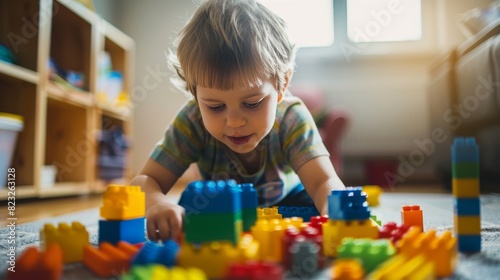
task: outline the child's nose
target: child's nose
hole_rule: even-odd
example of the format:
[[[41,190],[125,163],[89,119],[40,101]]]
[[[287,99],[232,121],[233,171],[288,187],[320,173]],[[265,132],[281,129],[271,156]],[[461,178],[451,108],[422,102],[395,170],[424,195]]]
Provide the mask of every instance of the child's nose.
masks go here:
[[[229,112],[226,117],[226,126],[233,128],[237,128],[242,126],[245,125],[246,121],[243,115],[239,113],[235,112]]]

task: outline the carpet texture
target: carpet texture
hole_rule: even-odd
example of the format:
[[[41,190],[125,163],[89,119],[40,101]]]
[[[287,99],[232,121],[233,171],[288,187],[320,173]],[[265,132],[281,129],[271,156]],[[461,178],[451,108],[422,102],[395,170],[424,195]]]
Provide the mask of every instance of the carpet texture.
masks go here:
[[[493,194],[481,196],[482,252],[470,255],[460,254],[458,265],[454,273],[449,279],[479,279],[483,280],[500,278],[500,195]],[[370,209],[383,224],[392,221],[401,223],[400,210],[402,205],[420,205],[424,215],[424,230],[435,229],[439,232],[446,230],[453,230],[453,205],[452,196],[445,194],[416,194],[384,193],[380,198],[381,205]],[[39,231],[45,223],[56,223],[78,221],[85,225],[91,236],[91,243],[95,245],[97,241],[97,222],[99,218],[99,209],[90,210],[20,225],[16,229],[17,256],[19,257],[25,247],[31,245],[39,245]],[[66,266],[63,279],[103,279],[94,276],[91,272],[80,264]],[[0,233],[1,239],[0,272],[0,279],[5,279],[5,271],[7,267],[7,257],[6,253],[8,249],[7,239],[9,228],[1,228]],[[311,279],[329,279],[329,270],[317,274]],[[109,279],[119,279],[115,277]]]

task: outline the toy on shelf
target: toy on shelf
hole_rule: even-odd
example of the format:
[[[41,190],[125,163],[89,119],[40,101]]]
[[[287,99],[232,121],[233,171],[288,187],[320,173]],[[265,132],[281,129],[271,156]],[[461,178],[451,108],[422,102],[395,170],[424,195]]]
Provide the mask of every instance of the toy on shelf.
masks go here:
[[[454,230],[458,240],[458,248],[460,252],[472,253],[481,251],[481,232],[480,209],[480,205],[479,164],[479,149],[474,137],[468,137],[466,138],[460,137],[455,138],[451,149],[452,159],[452,187],[454,199]]]

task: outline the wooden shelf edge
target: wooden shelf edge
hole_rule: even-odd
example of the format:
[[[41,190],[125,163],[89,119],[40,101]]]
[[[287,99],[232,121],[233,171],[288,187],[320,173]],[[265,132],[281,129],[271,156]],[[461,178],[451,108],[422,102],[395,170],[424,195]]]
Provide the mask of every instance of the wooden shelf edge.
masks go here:
[[[77,1],[71,0],[57,0],[57,3],[60,4],[64,6],[73,12],[86,21],[90,23],[96,22],[97,16],[93,11],[89,9],[81,3]]]
[[[78,106],[85,107],[90,107],[94,105],[94,98],[92,94],[88,92],[84,91],[75,91],[67,90],[62,86],[58,85],[54,82],[48,81],[44,89],[48,92],[48,97],[57,100],[71,103]]]
[[[111,105],[99,102],[96,103],[96,104],[98,108],[102,111],[103,114],[114,118],[120,120],[124,121],[128,121],[131,116],[131,111],[129,107],[123,106],[116,107]]]
[[[14,64],[10,64],[2,61],[0,61],[0,73],[9,77],[17,79],[37,85],[39,82],[39,76],[37,72],[30,70]]]
[[[37,193],[36,190],[34,186],[17,186],[15,192],[15,199],[32,198],[37,197]],[[9,191],[7,188],[4,188],[0,189],[0,200],[4,201],[8,199],[9,195]]]

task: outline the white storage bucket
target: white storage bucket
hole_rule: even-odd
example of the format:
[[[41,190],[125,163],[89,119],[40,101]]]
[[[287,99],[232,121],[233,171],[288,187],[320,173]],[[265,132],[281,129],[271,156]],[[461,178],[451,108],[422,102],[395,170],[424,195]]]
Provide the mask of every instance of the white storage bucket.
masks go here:
[[[14,152],[17,139],[18,132],[23,129],[23,117],[18,115],[11,114],[5,113],[0,113],[0,188],[5,188],[7,185],[7,178],[8,170],[11,166],[11,163]]]

